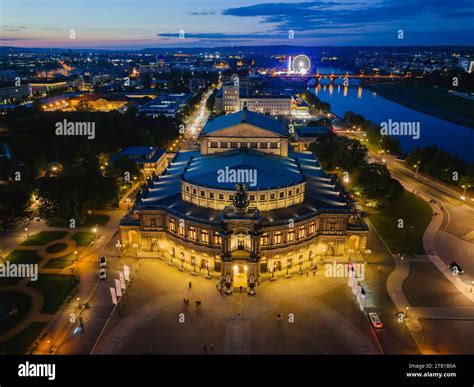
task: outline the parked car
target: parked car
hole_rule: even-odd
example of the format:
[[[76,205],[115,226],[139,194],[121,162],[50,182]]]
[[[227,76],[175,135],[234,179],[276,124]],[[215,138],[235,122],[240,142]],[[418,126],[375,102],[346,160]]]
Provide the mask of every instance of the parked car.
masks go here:
[[[100,268],[99,272],[99,276],[100,280],[102,280],[106,279],[106,269],[104,268]]]
[[[371,325],[376,329],[380,329],[383,328],[383,324],[380,319],[377,313],[373,312],[368,314]]]
[[[106,266],[106,257],[104,256],[100,256],[98,262],[99,268],[105,268]]]
[[[453,274],[457,275],[459,274],[463,274],[464,272],[460,265],[454,261],[450,263],[449,267]]]

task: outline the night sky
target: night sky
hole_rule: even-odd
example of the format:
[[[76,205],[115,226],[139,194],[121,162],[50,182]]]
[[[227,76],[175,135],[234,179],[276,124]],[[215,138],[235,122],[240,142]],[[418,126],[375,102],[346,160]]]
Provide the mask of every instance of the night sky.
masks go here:
[[[0,0],[0,46],[82,48],[110,48],[136,49],[148,47],[207,47],[233,45],[272,45],[281,44],[327,46],[366,45],[472,45],[474,41],[474,0],[444,1],[440,0],[316,1],[311,2],[291,1],[266,2],[247,0],[90,0]],[[70,30],[75,30],[75,40],[69,37]],[[179,30],[184,30],[184,39],[179,39]],[[294,39],[289,39],[289,30],[294,30]],[[398,39],[399,30],[403,30],[404,39]]]

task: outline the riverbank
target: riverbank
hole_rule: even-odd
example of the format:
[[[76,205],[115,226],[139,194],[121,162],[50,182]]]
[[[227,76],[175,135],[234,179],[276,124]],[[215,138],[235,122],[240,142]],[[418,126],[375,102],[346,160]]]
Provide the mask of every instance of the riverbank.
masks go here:
[[[363,85],[367,88],[375,92],[380,96],[404,106],[435,117],[463,126],[474,129],[474,100],[457,96],[448,92],[447,90],[415,84],[411,84],[396,82],[384,82]]]

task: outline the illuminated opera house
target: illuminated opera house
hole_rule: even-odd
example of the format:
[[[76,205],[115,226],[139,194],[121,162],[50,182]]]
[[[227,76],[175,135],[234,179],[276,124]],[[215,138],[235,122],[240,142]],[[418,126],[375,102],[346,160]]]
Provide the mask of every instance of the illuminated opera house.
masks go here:
[[[161,175],[149,180],[140,192],[133,208],[123,219],[120,226],[121,244],[140,257],[159,257],[182,270],[221,279],[228,293],[240,286],[252,294],[260,281],[277,278],[281,274],[307,270],[324,259],[350,259],[350,253],[356,254],[366,249],[367,226],[354,209],[354,204],[336,177],[327,175],[312,152],[294,152],[290,145],[290,135],[285,125],[274,118],[249,111],[245,110],[210,120],[199,135],[199,150],[178,152]]]

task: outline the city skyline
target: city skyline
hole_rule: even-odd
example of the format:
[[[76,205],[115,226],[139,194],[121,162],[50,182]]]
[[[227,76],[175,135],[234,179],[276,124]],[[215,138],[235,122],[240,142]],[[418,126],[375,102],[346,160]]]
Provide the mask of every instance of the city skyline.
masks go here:
[[[218,3],[207,1],[182,1],[177,4],[168,0],[151,2],[142,1],[131,7],[130,3],[120,0],[105,2],[84,1],[63,5],[56,0],[46,0],[40,3],[29,0],[21,0],[14,3],[2,2],[0,21],[0,45],[28,48],[129,49],[181,47],[185,48],[196,47],[279,45],[331,46],[464,45],[472,45],[474,6],[468,1],[459,1],[455,9],[448,3],[438,3],[430,0],[400,1],[366,1],[302,2],[288,1],[268,2],[256,1],[250,2],[225,0]]]

